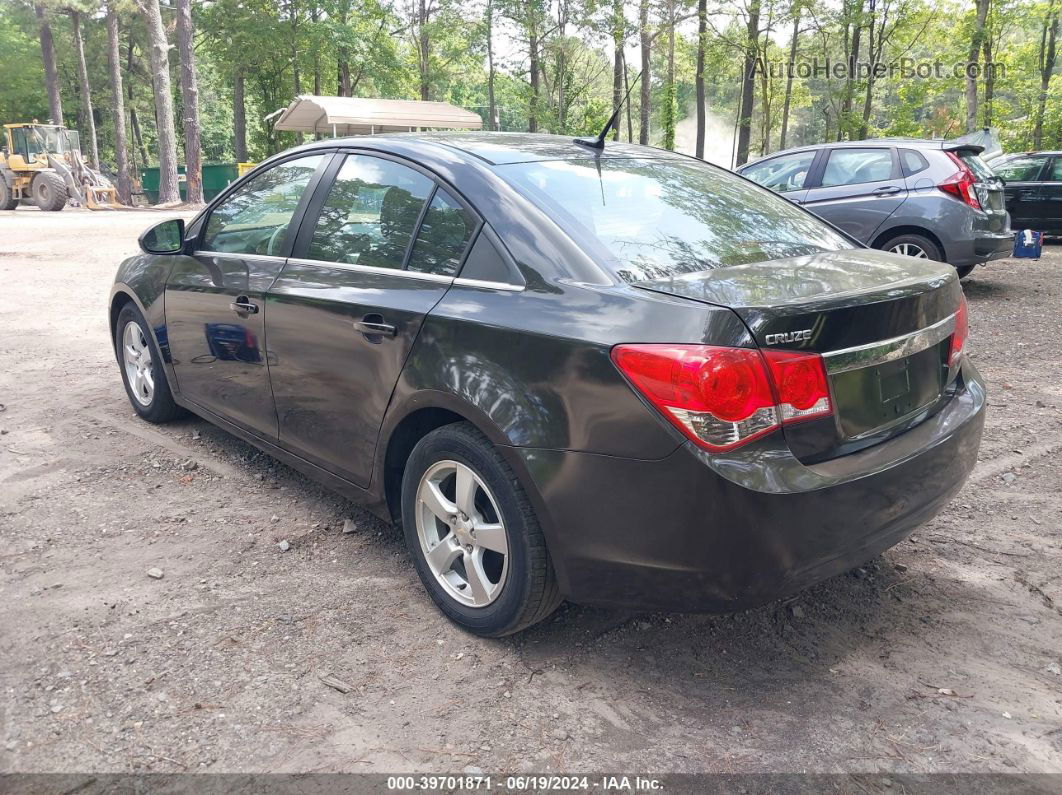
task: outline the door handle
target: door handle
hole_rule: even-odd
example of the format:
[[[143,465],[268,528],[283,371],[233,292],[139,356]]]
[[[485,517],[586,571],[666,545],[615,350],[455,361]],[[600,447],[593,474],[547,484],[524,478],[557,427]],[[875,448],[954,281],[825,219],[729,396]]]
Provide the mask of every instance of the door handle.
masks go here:
[[[1020,199],[1031,199],[1035,198],[1036,194],[1036,189],[1022,189],[1018,191],[1018,195]]]
[[[875,189],[871,192],[875,195],[892,195],[900,192],[901,188],[894,186],[882,186]]]
[[[382,315],[376,314],[370,314],[365,316],[362,320],[353,322],[353,327],[368,338],[377,337],[394,337],[398,334],[396,326],[385,323]]]
[[[235,301],[230,304],[231,309],[238,314],[255,314],[259,311],[259,307],[253,303],[245,296],[238,296]]]

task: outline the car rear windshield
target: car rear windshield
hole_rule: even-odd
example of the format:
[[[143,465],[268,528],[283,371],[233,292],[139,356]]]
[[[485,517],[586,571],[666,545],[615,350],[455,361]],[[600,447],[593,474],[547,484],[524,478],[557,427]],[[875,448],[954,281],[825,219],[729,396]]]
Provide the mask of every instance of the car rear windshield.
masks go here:
[[[963,163],[969,167],[974,174],[978,181],[994,180],[996,176],[994,172],[985,162],[978,153],[971,150],[960,150],[955,153]]]
[[[499,172],[562,226],[582,246],[608,263],[622,280],[634,282],[780,258],[808,255],[854,247],[853,243],[814,216],[766,190],[721,169],[690,159],[599,159],[534,162],[498,166]]]

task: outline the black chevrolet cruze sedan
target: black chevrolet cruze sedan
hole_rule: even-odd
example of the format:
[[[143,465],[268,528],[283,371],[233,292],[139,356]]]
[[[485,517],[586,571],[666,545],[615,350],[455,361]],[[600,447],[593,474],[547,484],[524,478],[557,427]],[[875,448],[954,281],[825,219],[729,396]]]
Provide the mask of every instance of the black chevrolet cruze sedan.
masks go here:
[[[983,425],[985,386],[965,354],[966,306],[954,267],[864,248],[818,218],[752,182],[694,159],[657,149],[610,143],[601,151],[566,138],[516,134],[426,135],[324,140],[277,155],[234,184],[191,222],[163,221],[141,236],[142,253],[122,263],[111,294],[110,320],[118,362],[133,409],[146,420],[163,423],[188,409],[401,525],[418,573],[436,606],[461,626],[481,635],[508,635],[544,618],[562,601],[668,610],[729,611],[773,600],[869,560],[936,513],[960,487],[974,463]]]

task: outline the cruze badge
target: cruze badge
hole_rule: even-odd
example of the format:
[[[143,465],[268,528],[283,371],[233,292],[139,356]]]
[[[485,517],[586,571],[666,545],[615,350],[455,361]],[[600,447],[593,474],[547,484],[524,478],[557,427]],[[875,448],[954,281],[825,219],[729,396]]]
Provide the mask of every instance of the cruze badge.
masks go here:
[[[805,329],[789,332],[767,334],[764,342],[768,345],[808,341],[811,337],[812,329]]]

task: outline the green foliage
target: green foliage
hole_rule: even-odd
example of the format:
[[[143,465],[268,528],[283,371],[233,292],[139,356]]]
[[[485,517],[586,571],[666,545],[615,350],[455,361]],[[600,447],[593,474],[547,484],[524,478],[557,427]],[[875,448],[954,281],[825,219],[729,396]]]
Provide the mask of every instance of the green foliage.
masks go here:
[[[248,156],[257,160],[298,142],[294,134],[276,131],[265,116],[288,105],[297,92],[337,94],[342,66],[347,65],[354,96],[420,98],[423,80],[430,99],[449,101],[488,117],[485,0],[430,0],[423,20],[416,0],[194,0],[202,144],[207,162],[234,160],[233,90],[237,74],[244,74]],[[947,70],[967,59],[974,19],[974,0],[874,0],[873,11],[869,0],[762,0],[758,52],[766,68],[757,79],[750,123],[753,155],[777,148],[787,88],[784,72],[794,15],[800,13],[797,64],[843,63],[855,28],[861,31],[859,62],[878,56],[883,67],[940,62],[947,73],[920,78],[891,73],[870,81],[864,73],[850,80],[807,73],[790,81],[787,146],[864,135],[944,136],[962,134],[965,121],[964,78]],[[638,2],[605,0],[494,0],[495,101],[503,130],[526,130],[533,114],[539,130],[570,135],[597,133],[612,111],[614,34],[624,42],[630,81],[639,70]],[[1043,24],[1053,0],[992,0],[985,34],[1001,72],[994,83],[994,97],[978,114],[998,127],[1006,149],[1029,148],[1040,101],[1039,59]],[[650,0],[648,33],[651,39],[650,141],[658,145],[692,152],[695,132],[697,35],[693,1]],[[102,161],[114,164],[114,141],[101,0],[43,0],[51,21],[67,124],[76,126],[80,107],[68,8],[80,9]],[[738,113],[745,34],[745,5],[711,1],[704,61],[710,157],[725,163]],[[36,18],[29,0],[0,2],[0,122],[44,117],[48,115]],[[137,115],[149,164],[155,160],[154,108],[143,21],[132,0],[119,0],[126,107]],[[1056,78],[1050,82],[1044,113],[1044,147],[1062,147],[1062,90]],[[670,19],[676,19],[674,81],[667,81]],[[135,164],[143,168],[145,159],[127,124]],[[638,90],[631,96],[634,136],[638,137]],[[179,112],[175,52],[170,56],[176,104]],[[536,81],[531,76],[531,41],[537,46]],[[172,29],[173,5],[163,3],[164,20]],[[877,54],[869,48],[873,25],[875,43],[886,40]],[[623,139],[628,135],[625,115],[620,124]],[[977,82],[982,102],[987,85]],[[427,61],[420,57],[425,36]]]

